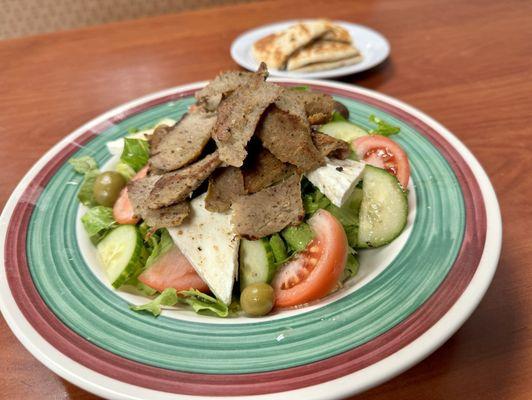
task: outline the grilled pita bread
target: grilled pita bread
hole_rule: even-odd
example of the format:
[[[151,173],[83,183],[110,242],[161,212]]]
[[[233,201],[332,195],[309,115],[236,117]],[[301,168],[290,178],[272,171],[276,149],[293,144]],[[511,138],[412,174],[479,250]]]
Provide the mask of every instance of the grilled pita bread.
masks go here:
[[[270,68],[283,69],[287,60],[293,52],[329,31],[331,23],[326,20],[313,20],[315,21],[302,22],[292,26],[279,33],[269,35],[255,42],[252,48],[253,55],[257,61],[266,63]]]
[[[352,42],[352,38],[347,30],[341,26],[336,24],[330,23],[329,26],[329,31],[324,34],[320,39],[333,41],[345,43],[349,44]]]
[[[363,59],[362,55],[358,55],[356,56],[340,60],[329,62],[322,62],[308,65],[304,67],[300,68],[294,70],[294,72],[312,72],[332,69],[339,68],[344,66],[351,65],[358,63]]]
[[[321,40],[318,40],[298,50],[288,59],[287,66],[287,70],[299,70],[304,67],[316,64],[330,63],[355,57],[360,55],[359,51],[349,44],[345,43]]]

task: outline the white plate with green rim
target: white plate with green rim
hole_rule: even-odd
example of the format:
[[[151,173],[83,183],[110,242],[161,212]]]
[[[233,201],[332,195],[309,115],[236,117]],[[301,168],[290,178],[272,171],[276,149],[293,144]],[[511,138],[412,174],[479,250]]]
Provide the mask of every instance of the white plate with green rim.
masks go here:
[[[441,125],[414,108],[382,94],[344,84],[296,79],[279,79],[283,85],[306,85],[334,96],[348,107],[352,120],[367,128],[370,113],[402,127],[395,139],[404,147],[410,159],[412,172],[409,225],[397,242],[361,255],[361,273],[347,288],[313,305],[258,319],[201,317],[184,310],[165,311],[160,318],[130,311],[128,305],[143,300],[113,289],[103,280],[92,249],[79,227],[79,206],[76,195],[81,180],[66,162],[71,156],[92,155],[102,165],[111,160],[104,143],[125,135],[130,127],[149,127],[164,117],[179,118],[193,101],[193,93],[206,83],[192,84],[162,91],[133,101],[108,112],[70,134],[38,161],[16,188],[3,211],[0,229],[2,240],[0,283],[0,306],[7,323],[28,350],[52,370],[76,385],[106,398],[143,399],[193,399],[217,396],[238,397],[293,399],[297,396],[307,399],[339,398],[359,392],[393,377],[434,351],[462,325],[483,297],[495,271],[501,246],[501,221],[497,200],[486,173],[465,146]]]

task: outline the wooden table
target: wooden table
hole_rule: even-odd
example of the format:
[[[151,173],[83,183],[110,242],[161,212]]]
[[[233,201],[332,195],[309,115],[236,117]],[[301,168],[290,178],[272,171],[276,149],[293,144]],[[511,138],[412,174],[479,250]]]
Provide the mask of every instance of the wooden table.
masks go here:
[[[360,395],[356,399],[529,399],[532,392],[531,290],[532,246],[528,229],[532,221],[531,198],[532,194],[531,153],[526,145],[532,145],[532,3],[524,1],[433,1],[419,0],[346,2],[326,1],[262,2],[111,24],[79,30],[0,42],[0,159],[3,165],[0,181],[0,205],[4,205],[15,186],[32,164],[61,138],[88,120],[123,102],[160,89],[213,77],[218,71],[236,67],[229,55],[230,42],[240,33],[258,25],[290,18],[323,16],[362,23],[382,32],[391,42],[392,54],[389,60],[377,68],[342,80],[386,93],[416,106],[444,124],[470,148],[486,169],[499,196],[504,222],[504,239],[502,257],[491,288],[475,313],[448,342],[423,362],[389,382]],[[92,399],[96,397],[59,378],[34,359],[15,338],[2,319],[0,323],[0,397],[7,399]]]

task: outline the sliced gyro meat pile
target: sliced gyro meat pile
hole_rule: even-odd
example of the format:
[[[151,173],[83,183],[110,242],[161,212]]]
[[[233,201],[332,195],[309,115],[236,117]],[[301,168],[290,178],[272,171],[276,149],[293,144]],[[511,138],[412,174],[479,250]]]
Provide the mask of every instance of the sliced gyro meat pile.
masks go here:
[[[256,73],[231,71],[221,74],[194,95],[197,101],[183,118],[173,126],[159,126],[150,137],[149,175],[128,185],[134,212],[152,227],[168,227],[180,225],[190,213],[190,200],[204,191],[206,186],[205,207],[207,212],[230,213],[236,234],[249,238],[259,238],[279,231],[289,225],[298,225],[304,216],[301,194],[301,175],[324,165],[327,157],[344,159],[350,154],[348,144],[312,130],[312,125],[330,121],[335,101],[329,95],[285,88],[266,81],[267,73],[266,65],[262,64]]]

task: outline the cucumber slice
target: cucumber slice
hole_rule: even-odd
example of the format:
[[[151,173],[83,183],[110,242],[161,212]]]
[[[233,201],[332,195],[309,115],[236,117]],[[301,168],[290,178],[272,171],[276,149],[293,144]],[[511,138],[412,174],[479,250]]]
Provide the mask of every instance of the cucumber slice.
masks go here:
[[[408,208],[407,196],[403,191],[396,177],[382,169],[367,165],[363,177],[363,196],[360,208],[359,216],[358,247],[364,248],[371,247],[379,247],[387,244],[394,240],[403,230],[407,222]]]
[[[333,121],[319,127],[319,131],[321,132],[345,141],[350,142],[359,137],[368,135],[368,132],[362,128],[348,121]]]
[[[273,277],[276,269],[275,264],[275,258],[269,242],[265,237],[261,239],[251,241],[242,238],[240,245],[240,255],[239,259],[240,263],[239,269],[240,291],[251,284],[258,283],[269,283]]]
[[[145,254],[142,237],[137,228],[133,225],[122,225],[111,231],[97,246],[98,256],[104,268],[106,274],[113,287],[118,288],[143,267]]]

